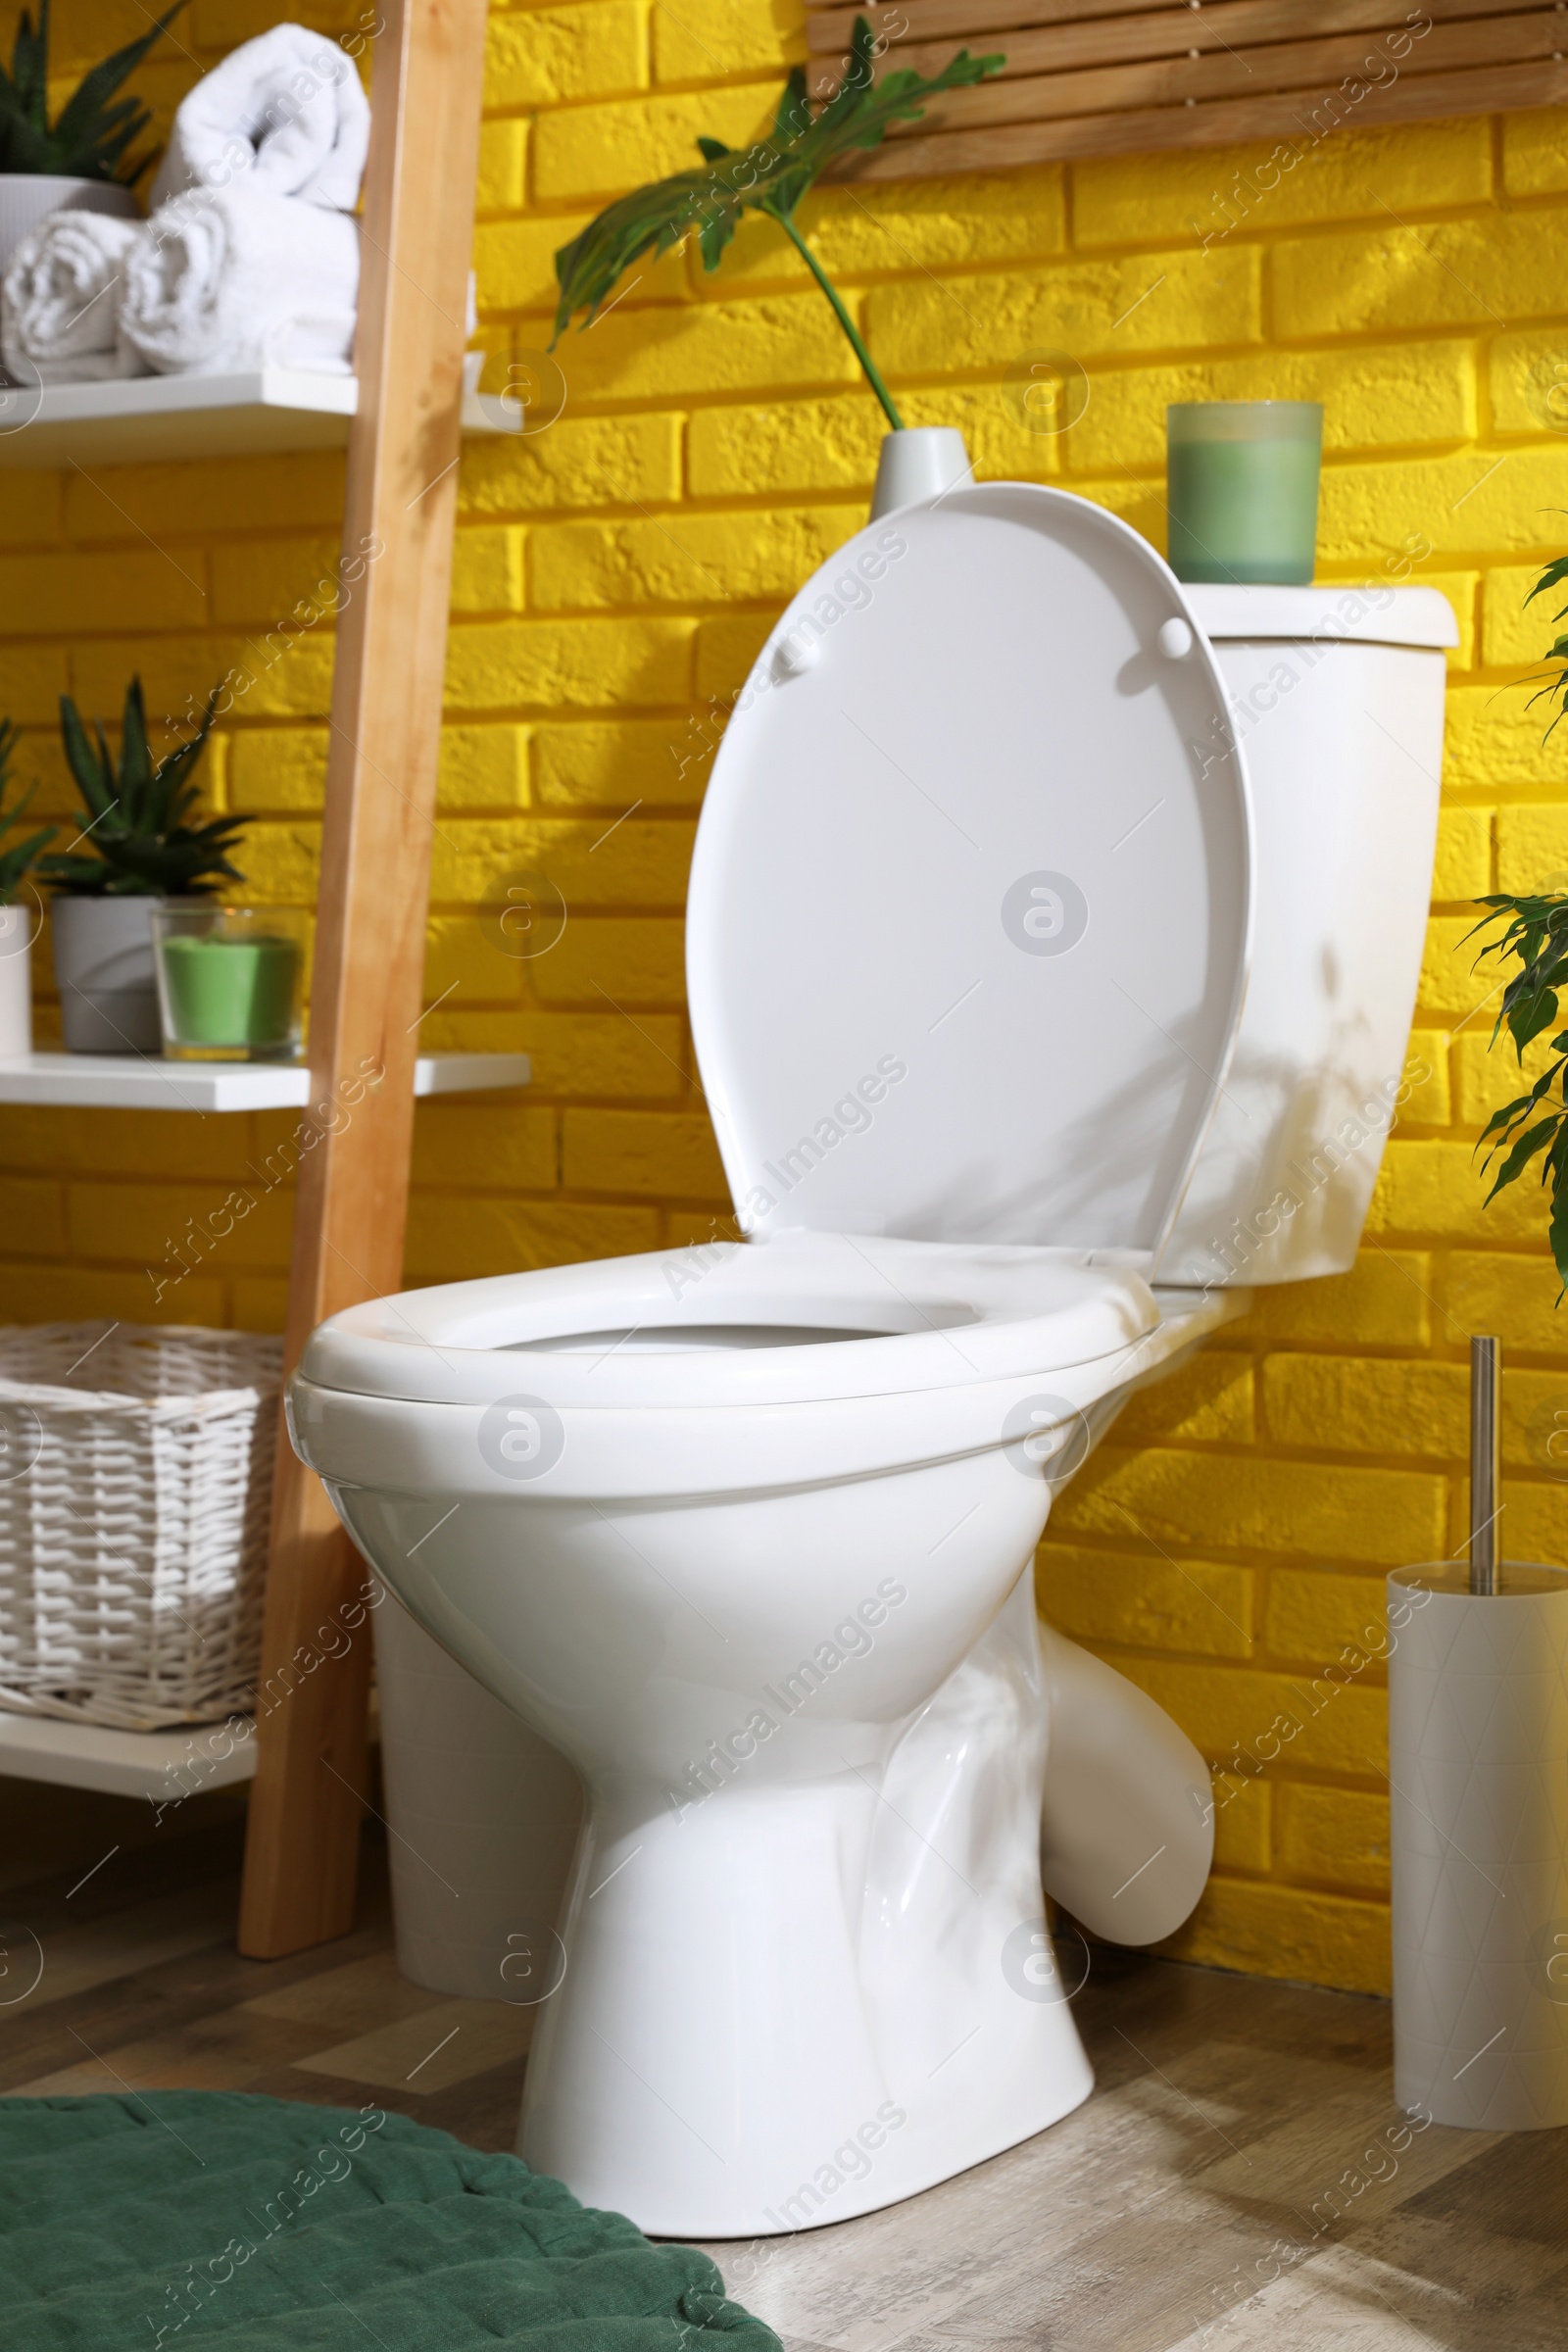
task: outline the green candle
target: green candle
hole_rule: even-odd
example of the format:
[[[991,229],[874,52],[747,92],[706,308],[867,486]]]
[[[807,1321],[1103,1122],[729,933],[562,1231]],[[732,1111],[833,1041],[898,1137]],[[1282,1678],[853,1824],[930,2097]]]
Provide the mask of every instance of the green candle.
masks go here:
[[[294,940],[273,936],[234,939],[211,934],[166,937],[160,944],[171,1035],[176,1045],[242,1052],[291,1052],[295,1038],[300,949]]]
[[[1177,403],[1167,409],[1169,561],[1178,578],[1190,582],[1308,584],[1313,577],[1322,424],[1321,406],[1304,402]]]

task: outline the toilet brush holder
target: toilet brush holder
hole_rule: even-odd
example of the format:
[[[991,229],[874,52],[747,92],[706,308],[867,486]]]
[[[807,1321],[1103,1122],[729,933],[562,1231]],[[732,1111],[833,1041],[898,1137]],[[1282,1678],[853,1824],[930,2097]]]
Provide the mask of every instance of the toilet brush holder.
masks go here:
[[[1390,1754],[1396,2098],[1441,2124],[1488,2130],[1536,2130],[1568,2125],[1568,1570],[1496,1559],[1496,1346],[1481,1340],[1473,1348],[1472,1544],[1469,1567],[1449,1563],[1396,1570],[1389,1579]]]

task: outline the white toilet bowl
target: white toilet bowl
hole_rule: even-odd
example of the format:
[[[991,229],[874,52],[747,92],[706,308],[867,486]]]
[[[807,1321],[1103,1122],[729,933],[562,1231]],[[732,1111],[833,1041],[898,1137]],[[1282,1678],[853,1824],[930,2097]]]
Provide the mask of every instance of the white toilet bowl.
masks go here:
[[[1027,1567],[1054,1495],[1135,1387],[1163,1375],[1245,1300],[1239,1284],[1343,1270],[1352,1256],[1409,1033],[1435,825],[1447,607],[1424,590],[1300,657],[1293,703],[1280,639],[1318,629],[1313,591],[1243,591],[1241,661],[1257,722],[1244,752],[1224,672],[1193,598],[1126,525],[1069,494],[1009,484],[969,487],[872,524],[800,593],[764,649],[722,744],[701,821],[688,908],[689,990],[698,1060],[745,1243],[506,1276],[355,1306],[313,1334],[289,1395],[291,1432],[361,1547],[417,1622],[581,1774],[588,1809],[560,1936],[564,1965],[530,2055],[520,2145],[528,2160],[661,2234],[735,2236],[838,2221],[906,2196],[1045,2127],[1091,2088],[1044,1917],[1043,1884],[1096,1933],[1137,1944],[1174,1930],[1200,1894],[1212,1843],[1206,1770],[1192,1743],[1131,1685],[1035,1622]],[[1377,1079],[1384,1125],[1319,1138]]]
[[[1140,1276],[1064,1252],[799,1235],[757,1249],[672,1253],[456,1286],[352,1309],[317,1333],[290,1395],[291,1431],[360,1544],[420,1623],[577,1766],[591,1802],[564,1923],[565,1982],[545,2008],[529,2070],[520,2146],[527,2160],[657,2232],[743,2235],[851,2216],[926,2186],[1043,2128],[1085,2096],[1091,2081],[1043,1932],[1039,1843],[1048,1724],[1028,1565],[1050,1508],[1052,1467],[1076,1467],[1095,1415],[1225,1317],[1226,1300],[1165,1318]],[[1189,1835],[1150,1862],[1138,1894],[1180,1921],[1203,1883],[1211,1835],[1202,1806],[1184,1795]],[[1184,1781],[1207,1784],[1192,1750]]]

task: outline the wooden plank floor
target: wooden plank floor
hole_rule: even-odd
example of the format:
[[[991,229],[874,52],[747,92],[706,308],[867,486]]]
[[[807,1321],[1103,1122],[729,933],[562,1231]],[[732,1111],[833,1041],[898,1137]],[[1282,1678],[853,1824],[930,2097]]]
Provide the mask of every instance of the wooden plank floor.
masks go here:
[[[775,2327],[790,2352],[1568,2352],[1568,2132],[1501,2136],[1402,2128],[1392,2099],[1389,2010],[1372,2000],[1297,1989],[1097,1950],[1074,2008],[1099,2076],[1093,2098],[1050,2132],[939,2188],[884,2213],[784,2238],[710,2247],[734,2295]],[[244,1799],[193,1797],[159,1828],[144,1805],[0,1780],[0,2093],[205,2086],[357,2107],[368,2096],[489,2149],[513,2144],[530,2016],[500,2003],[458,2002],[404,1982],[393,1967],[383,1851],[368,1843],[361,1923],[351,1937],[276,1964],[241,1960],[232,1948]]]

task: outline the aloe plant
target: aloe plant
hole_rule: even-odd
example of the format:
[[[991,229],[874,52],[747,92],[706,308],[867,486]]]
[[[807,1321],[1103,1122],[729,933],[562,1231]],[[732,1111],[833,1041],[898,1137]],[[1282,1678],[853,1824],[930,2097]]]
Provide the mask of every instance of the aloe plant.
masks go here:
[[[186,0],[178,0],[149,30],[89,70],[51,125],[48,117],[49,0],[40,0],[37,26],[24,9],[16,31],[10,72],[0,65],[0,173],[57,174],[132,184],[151,160],[151,153],[127,168],[124,153],[151,123],[151,111],[131,97],[110,104],[117,90],[157,42]]]
[[[158,762],[153,760],[148,741],[141,682],[134,676],[126,694],[119,764],[99,720],[89,736],[72,697],[60,697],[61,730],[66,756],[89,819],[77,841],[90,844],[90,852],[54,855],[39,859],[39,874],[70,895],[188,897],[208,895],[222,878],[243,879],[227,858],[247,820],[230,814],[191,824],[199,788],[190,778],[210,734],[220,689],[215,688],[196,733]]]
[[[1006,64],[1000,53],[974,59],[962,50],[933,79],[905,69],[874,79],[879,44],[863,15],[856,20],[847,74],[837,92],[813,110],[803,67],[791,70],[770,137],[739,152],[708,137],[696,140],[706,164],[640,188],[608,207],[555,256],[560,292],[552,349],[579,310],[590,326],[624,271],[648,252],[660,258],[696,227],[705,270],[715,270],[745,211],[757,211],[776,222],[796,248],[827,299],[894,430],[904,427],[901,416],[845,305],[794,220],[798,205],[828,166],[854,149],[875,149],[896,122],[921,119],[926,101],[950,90],[973,85]]]
[[[1559,995],[1568,983],[1568,894],[1545,892],[1533,895],[1495,894],[1476,901],[1490,910],[1469,936],[1500,922],[1503,929],[1481,950],[1477,960],[1515,958],[1519,968],[1507,982],[1493,1032],[1494,1045],[1506,1026],[1521,1065],[1527,1048],[1559,1020]],[[1548,1239],[1563,1294],[1568,1293],[1568,1031],[1567,1027],[1550,1038],[1552,1059],[1530,1088],[1493,1113],[1478,1143],[1485,1170],[1495,1170],[1487,1201],[1520,1178],[1540,1155],[1540,1182],[1549,1196]],[[1545,656],[1546,677],[1530,700],[1560,704],[1544,733],[1547,741],[1568,709],[1568,635],[1559,634]],[[1568,581],[1568,556],[1547,564],[1525,600],[1526,606]],[[1552,618],[1556,623],[1568,616],[1567,603]]]
[[[56,836],[56,827],[46,827],[18,842],[10,839],[38,789],[36,782],[13,805],[7,806],[12,766],[20,731],[9,719],[0,722],[0,906],[13,904],[21,887],[42,852]]]

